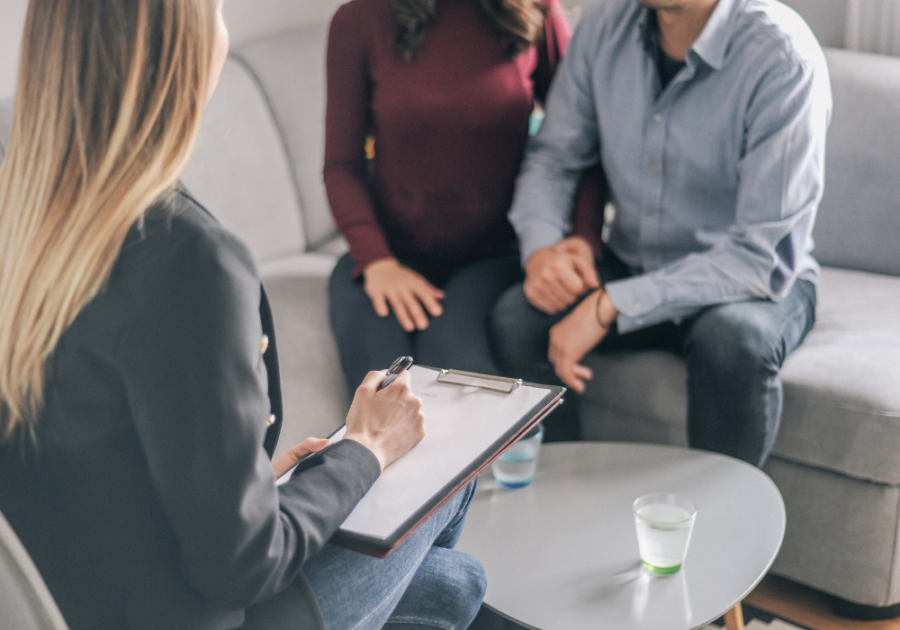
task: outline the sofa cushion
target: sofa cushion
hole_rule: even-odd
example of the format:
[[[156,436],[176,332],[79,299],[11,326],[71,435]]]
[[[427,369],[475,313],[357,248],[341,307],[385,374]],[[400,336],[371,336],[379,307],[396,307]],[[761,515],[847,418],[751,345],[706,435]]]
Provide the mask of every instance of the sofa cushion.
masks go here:
[[[258,269],[261,277],[266,278],[271,278],[287,276],[311,276],[323,278],[329,278],[338,260],[349,248],[346,241],[342,237],[338,237],[316,249],[302,254],[290,256],[261,264]]]
[[[834,106],[826,150],[826,183],[813,234],[816,242],[814,256],[824,265],[900,275],[900,211],[900,178],[898,174],[897,148],[900,142],[900,58],[829,49],[826,53],[832,83]]]
[[[221,223],[244,240],[259,264],[304,252],[305,247],[301,214],[290,168],[277,128],[263,96],[253,77],[238,60],[229,59],[224,67],[217,90],[206,109],[196,149],[181,179],[191,192]]]
[[[900,317],[900,278],[824,267],[819,285],[816,325],[799,348],[787,358],[782,371],[784,406],[781,428],[773,450],[777,457],[859,478],[900,486]],[[590,355],[585,361],[596,373],[585,394],[581,420],[586,438],[616,438],[619,428],[605,426],[607,415],[615,420],[622,417],[649,427],[648,434],[660,434],[654,423],[683,428],[686,418],[685,370],[683,361],[664,351]]]
[[[900,316],[900,278],[861,272],[825,268],[820,280],[816,325],[799,349],[786,360],[782,373],[785,385],[784,419],[773,452],[784,458],[891,485],[900,485]]]
[[[236,53],[254,73],[264,90],[281,131],[292,166],[302,208],[308,248],[314,249],[335,236],[336,230],[327,200],[322,176],[326,90],[325,66],[326,24],[317,24],[241,47]]]
[[[862,604],[873,606],[888,606],[900,601],[900,548],[896,543],[900,505],[900,488],[854,479],[844,475],[784,460],[773,455],[763,469],[776,484],[783,497],[786,513],[786,528],[782,547],[772,567],[772,572],[813,588]],[[832,627],[866,628],[868,624],[850,625]]]

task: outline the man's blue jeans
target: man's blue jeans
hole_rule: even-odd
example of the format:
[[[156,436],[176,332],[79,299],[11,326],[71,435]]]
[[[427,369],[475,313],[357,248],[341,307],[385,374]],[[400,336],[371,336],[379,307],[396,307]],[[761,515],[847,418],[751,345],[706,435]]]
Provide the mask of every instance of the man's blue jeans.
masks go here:
[[[620,335],[614,326],[593,352],[651,349],[665,349],[684,357],[687,368],[688,410],[688,439],[690,446],[731,455],[757,466],[764,464],[776,437],[781,415],[783,394],[779,371],[787,355],[799,345],[815,321],[816,286],[807,280],[797,280],[788,294],[781,301],[753,300],[713,306],[678,324],[669,322]],[[538,382],[559,382],[547,357],[549,329],[566,314],[550,316],[534,308],[524,296],[521,284],[504,293],[494,311],[491,330],[497,358],[505,373]],[[606,250],[600,268],[603,283],[630,275],[624,264]]]
[[[480,563],[472,556],[452,549],[461,534],[465,514],[474,491],[474,482],[457,494],[386,559],[377,559],[329,544],[303,566],[303,572],[311,586],[321,609],[328,630],[417,630],[421,629],[462,630],[468,627],[478,612],[486,587],[486,579]]]

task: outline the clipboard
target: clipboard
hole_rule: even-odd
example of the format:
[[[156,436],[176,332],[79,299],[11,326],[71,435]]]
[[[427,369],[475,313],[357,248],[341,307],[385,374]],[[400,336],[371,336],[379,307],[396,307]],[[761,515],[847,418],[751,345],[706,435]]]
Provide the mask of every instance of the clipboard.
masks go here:
[[[406,455],[386,469],[341,526],[330,542],[374,557],[385,558],[409,537],[418,527],[488,466],[506,449],[551,413],[562,401],[565,387],[526,383],[520,380],[452,370],[444,370],[416,365],[410,368],[413,390],[424,402],[426,437]],[[332,441],[341,439],[345,426],[331,437]]]

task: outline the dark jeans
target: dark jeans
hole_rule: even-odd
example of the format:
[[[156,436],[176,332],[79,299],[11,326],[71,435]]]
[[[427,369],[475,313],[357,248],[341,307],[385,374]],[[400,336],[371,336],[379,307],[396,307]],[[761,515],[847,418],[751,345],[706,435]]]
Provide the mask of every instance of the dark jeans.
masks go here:
[[[687,368],[688,410],[688,439],[690,446],[730,455],[761,467],[770,451],[777,433],[781,415],[783,395],[779,371],[787,355],[799,345],[814,323],[816,299],[815,284],[799,279],[780,302],[758,299],[712,306],[678,324],[668,322],[625,334],[618,334],[615,325],[593,352],[651,349],[666,349],[684,358]],[[529,304],[520,284],[506,292],[495,308],[491,329],[497,357],[505,373],[536,381],[559,382],[547,357],[549,329],[566,314],[546,315]],[[600,266],[601,279],[606,282],[630,275],[628,269],[607,250]],[[548,421],[548,433],[554,419]]]
[[[446,294],[442,302],[444,313],[438,318],[429,317],[430,324],[426,330],[408,333],[400,326],[393,313],[384,318],[378,316],[360,280],[352,280],[353,263],[348,253],[338,262],[330,281],[331,319],[345,376],[352,393],[369,371],[385,369],[400,355],[412,355],[418,364],[492,374],[500,374],[492,356],[488,336],[488,322],[493,307],[503,292],[522,278],[519,256],[514,254],[492,257],[470,264],[442,278],[418,271]]]

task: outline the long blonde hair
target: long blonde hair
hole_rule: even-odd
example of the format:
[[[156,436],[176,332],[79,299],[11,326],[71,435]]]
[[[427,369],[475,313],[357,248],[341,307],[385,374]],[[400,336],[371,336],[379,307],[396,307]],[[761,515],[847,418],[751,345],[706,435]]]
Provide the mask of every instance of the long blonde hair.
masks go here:
[[[14,119],[7,153],[0,169],[0,440],[13,434],[18,426],[33,426],[42,408],[48,361],[61,337],[89,301],[101,291],[128,232],[145,211],[173,187],[190,154],[206,99],[215,35],[217,0],[30,0],[20,60]]]

